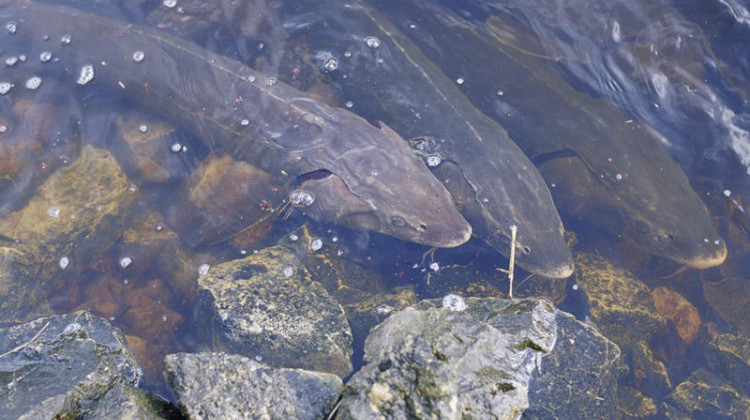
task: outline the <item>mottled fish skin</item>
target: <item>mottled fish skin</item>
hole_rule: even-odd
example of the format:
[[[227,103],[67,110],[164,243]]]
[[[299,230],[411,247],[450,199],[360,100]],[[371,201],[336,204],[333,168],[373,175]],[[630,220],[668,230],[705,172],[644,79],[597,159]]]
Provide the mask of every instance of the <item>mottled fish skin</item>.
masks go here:
[[[432,0],[372,0],[385,15],[403,25],[416,24],[416,29],[404,32],[451,77],[459,75],[465,79],[461,89],[480,109],[502,124],[514,140],[538,166],[549,185],[559,211],[575,217],[580,217],[653,253],[702,270],[723,263],[727,253],[725,242],[717,233],[704,204],[690,186],[686,176],[651,129],[631,119],[609,103],[591,97],[574,89],[542,59],[509,46],[504,37],[520,36],[519,29],[507,25],[496,17],[484,22],[468,22]],[[421,17],[415,22],[411,20],[415,16]]]
[[[15,31],[2,30],[0,44],[6,54],[25,54],[30,59],[2,77],[17,75],[18,80],[7,80],[23,87],[23,78],[33,74],[67,88],[75,82],[84,66],[93,66],[94,78],[79,89],[102,87],[121,94],[159,114],[203,139],[216,154],[231,153],[236,159],[245,160],[274,176],[291,191],[298,177],[314,171],[329,171],[331,175],[308,186],[317,199],[305,210],[308,214],[356,229],[366,229],[394,236],[401,239],[435,247],[453,247],[464,243],[471,235],[471,227],[456,209],[449,194],[401,139],[384,133],[353,113],[317,102],[294,88],[263,76],[245,65],[156,30],[92,15],[69,8],[19,1],[9,1],[0,6],[0,22],[15,24]],[[37,59],[43,51],[49,51],[55,59],[41,64]],[[327,190],[347,196],[328,196]],[[144,53],[141,59],[133,58],[136,53]],[[60,41],[69,36],[70,43]]]
[[[564,230],[545,182],[534,165],[500,125],[477,109],[445,74],[438,68],[396,27],[375,9],[360,1],[348,1],[345,6],[336,1],[314,0],[298,0],[278,3],[276,13],[290,39],[284,49],[287,56],[302,50],[306,57],[286,57],[291,62],[310,61],[321,77],[340,89],[341,104],[351,100],[353,111],[370,120],[381,120],[407,139],[421,139],[421,153],[427,164],[452,195],[457,207],[472,226],[474,234],[505,255],[509,255],[511,239],[510,225],[517,225],[516,264],[533,273],[555,278],[566,278],[573,272],[572,256],[564,238]],[[286,69],[279,74],[292,74]]]

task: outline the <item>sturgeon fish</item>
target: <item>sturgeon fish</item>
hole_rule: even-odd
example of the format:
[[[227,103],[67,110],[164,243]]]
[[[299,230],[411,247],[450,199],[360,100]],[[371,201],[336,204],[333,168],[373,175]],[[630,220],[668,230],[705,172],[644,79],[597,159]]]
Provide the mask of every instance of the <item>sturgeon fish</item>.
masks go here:
[[[76,81],[85,89],[104,88],[123,95],[157,113],[205,141],[216,154],[230,154],[270,173],[290,193],[309,174],[303,186],[303,199],[297,201],[313,219],[337,223],[352,228],[380,232],[408,241],[435,247],[455,247],[467,241],[471,235],[471,227],[456,209],[449,194],[399,136],[386,127],[379,129],[347,110],[328,106],[293,88],[256,72],[242,63],[208,51],[186,41],[152,29],[85,13],[71,8],[19,1],[9,1],[0,6],[0,46],[5,57],[25,55],[27,60],[0,73],[3,82],[15,89],[23,89],[37,83],[65,83]]]
[[[511,245],[511,225],[517,226],[515,262],[530,272],[553,278],[566,278],[573,272],[572,255],[565,241],[563,227],[546,184],[534,165],[500,125],[477,109],[445,74],[430,61],[406,36],[375,9],[360,1],[341,2],[318,0],[300,0],[278,3],[275,11],[289,38],[283,61],[312,61],[311,67],[335,88],[339,88],[341,105],[349,102],[352,110],[369,120],[383,121],[407,139],[422,152],[426,164],[452,195],[459,210],[472,226],[474,235],[508,257]],[[280,71],[281,76],[295,73]],[[269,62],[282,61],[270,57]]]
[[[410,30],[404,30],[421,50],[451,76],[465,78],[461,89],[479,108],[502,124],[531,159],[536,163],[551,189],[556,205],[561,212],[584,219],[641,247],[652,254],[666,257],[683,264],[701,269],[721,264],[726,259],[726,244],[716,231],[704,204],[690,186],[687,178],[652,130],[629,118],[608,102],[591,97],[572,88],[541,59],[508,46],[502,38],[514,36],[514,28],[495,17],[485,22],[468,22],[435,2],[427,0],[372,0],[384,14]]]

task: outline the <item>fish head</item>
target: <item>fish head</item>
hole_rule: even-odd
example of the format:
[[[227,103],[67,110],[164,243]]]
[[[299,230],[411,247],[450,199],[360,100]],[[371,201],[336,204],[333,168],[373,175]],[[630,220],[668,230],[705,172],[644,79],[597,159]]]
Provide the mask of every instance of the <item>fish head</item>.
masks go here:
[[[574,264],[571,252],[566,242],[562,223],[544,181],[531,162],[527,160],[519,149],[516,154],[511,147],[501,151],[495,149],[484,151],[483,156],[476,156],[473,162],[460,162],[446,158],[438,164],[428,164],[437,178],[442,180],[456,202],[457,207],[471,224],[476,236],[505,256],[510,258],[512,243],[515,248],[513,255],[515,264],[530,272],[550,278],[566,278],[573,274]],[[481,148],[481,143],[474,146]]]
[[[727,250],[725,242],[716,231],[705,205],[690,187],[684,174],[676,167],[666,171],[664,166],[647,168],[631,161],[613,173],[594,173],[580,157],[574,156],[546,161],[538,167],[549,183],[556,186],[551,189],[558,208],[569,215],[579,217],[612,234],[619,236],[652,254],[668,258],[693,268],[704,269],[722,264],[726,258]]]
[[[449,193],[407,146],[406,142],[386,126],[375,127],[359,117],[341,109],[337,116],[336,129],[324,125],[322,134],[326,136],[325,159],[319,159],[321,168],[327,171],[328,176],[304,181],[304,189],[316,195],[315,202],[304,211],[315,220],[332,222],[354,229],[372,231],[392,236],[407,241],[434,247],[453,247],[463,244],[471,237],[472,228],[456,208]],[[309,160],[316,159],[310,155]]]

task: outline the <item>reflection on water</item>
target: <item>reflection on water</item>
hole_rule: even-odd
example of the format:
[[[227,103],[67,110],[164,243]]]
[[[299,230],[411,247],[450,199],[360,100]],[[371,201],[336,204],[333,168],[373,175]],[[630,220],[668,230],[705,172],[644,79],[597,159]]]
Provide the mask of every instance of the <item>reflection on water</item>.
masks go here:
[[[283,131],[273,131],[289,112],[259,113],[235,122],[234,131],[266,123],[268,127],[254,131],[280,143],[309,126],[323,130],[312,115],[334,115],[324,103],[361,113],[366,119],[389,121],[401,135],[435,147],[421,154],[447,189],[439,202],[456,203],[481,240],[426,254],[426,247],[365,231],[369,229],[424,243],[424,227],[407,213],[394,214],[386,223],[365,212],[358,195],[344,196],[354,185],[329,168],[298,165],[291,159],[274,166],[263,162],[283,155],[271,146],[255,147],[204,141],[195,134],[211,132],[210,121],[190,129],[98,86],[98,65],[65,68],[62,75],[49,70],[59,58],[55,48],[75,48],[76,38],[55,39],[33,57],[22,52],[31,47],[13,37],[19,23],[3,22],[1,79],[18,83],[0,86],[0,226],[3,249],[21,250],[27,258],[11,275],[43,279],[23,295],[25,313],[9,312],[4,324],[47,313],[88,309],[120,326],[148,374],[148,388],[159,389],[164,354],[205,348],[195,334],[193,314],[198,273],[297,236],[303,222],[314,246],[304,250],[328,267],[312,275],[353,276],[362,284],[351,285],[320,278],[325,288],[348,310],[378,292],[404,287],[422,298],[448,295],[505,296],[508,235],[492,229],[517,216],[466,205],[482,183],[519,183],[528,176],[511,177],[476,163],[487,156],[481,134],[471,153],[429,131],[437,124],[451,130],[453,114],[425,126],[417,105],[440,92],[452,94],[472,128],[496,124],[472,113],[480,109],[496,119],[539,167],[561,213],[577,268],[569,279],[549,279],[517,269],[514,297],[543,295],[582,320],[593,323],[623,350],[629,370],[622,379],[621,412],[633,417],[669,416],[685,388],[711,375],[747,400],[747,372],[733,372],[727,355],[747,342],[750,293],[748,289],[750,134],[748,52],[750,25],[747,7],[736,1],[603,1],[584,5],[574,2],[490,0],[426,2],[371,1],[384,14],[364,26],[338,5],[256,1],[241,8],[236,2],[131,2],[127,7],[101,2],[91,12],[156,28],[257,68],[260,86],[303,89],[310,96],[296,103],[309,113]],[[232,98],[216,104],[188,83],[192,112],[230,118],[209,108],[243,109],[251,99],[231,90]],[[372,152],[345,165],[359,180],[359,170],[375,180],[384,166],[395,166],[389,155]],[[316,192],[305,206],[285,202],[286,190]],[[152,53],[147,44],[129,55],[129,65],[148,64]],[[473,34],[504,55],[497,61],[472,41]],[[418,91],[419,73],[428,74],[435,92]],[[366,329],[353,325],[357,361]],[[312,221],[310,217],[344,222],[361,230]],[[447,216],[445,236],[455,231],[461,222]],[[410,72],[424,58],[441,66],[435,73],[425,64]],[[318,212],[312,203],[324,207],[326,194],[341,194]],[[407,65],[393,46],[398,45],[412,59]],[[660,149],[661,144],[680,165],[685,176]],[[172,69],[175,85],[180,86],[180,67]],[[685,194],[688,180],[700,199]],[[523,200],[531,194],[515,192],[509,199]],[[533,224],[544,217],[521,212]],[[262,95],[255,99],[259,108],[271,101]],[[680,242],[693,240],[697,245],[680,250]],[[296,157],[317,153],[300,147]],[[402,233],[413,225],[422,235]],[[415,203],[426,194],[411,191]],[[525,157],[514,173],[527,169]],[[425,188],[443,188],[433,179]],[[592,136],[579,144],[567,139]],[[393,18],[392,28],[377,19]],[[78,77],[86,89],[73,89]]]

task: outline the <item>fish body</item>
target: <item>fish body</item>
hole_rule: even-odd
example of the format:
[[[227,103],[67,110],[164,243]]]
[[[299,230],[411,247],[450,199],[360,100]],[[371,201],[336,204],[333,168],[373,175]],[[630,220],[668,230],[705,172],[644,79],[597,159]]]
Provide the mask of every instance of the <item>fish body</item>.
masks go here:
[[[564,230],[545,182],[533,164],[499,124],[479,111],[443,72],[437,67],[390,21],[364,2],[350,1],[345,4],[334,1],[302,0],[281,3],[275,13],[289,38],[284,49],[285,59],[269,58],[267,62],[310,62],[315,73],[339,90],[339,105],[349,104],[353,111],[371,121],[383,121],[419,150],[426,164],[450,192],[457,207],[472,226],[475,235],[508,257],[511,246],[511,225],[517,226],[516,263],[528,271],[549,277],[562,278],[569,276],[573,270],[572,256],[564,238]],[[293,73],[287,69],[281,69],[279,78]]]
[[[523,26],[492,17],[480,24],[471,23],[434,1],[403,1],[379,0],[372,2],[388,17],[406,28],[413,26],[413,30],[405,32],[429,58],[436,62],[449,76],[463,78],[461,89],[480,109],[502,124],[512,138],[536,164],[549,185],[558,209],[563,213],[584,219],[653,253],[696,268],[705,268],[721,264],[727,256],[726,244],[716,231],[704,204],[690,186],[687,178],[677,163],[671,158],[655,132],[625,115],[611,104],[575,90],[541,58],[517,48],[519,42],[505,42],[509,38],[524,36]]]
[[[315,219],[337,223],[351,228],[371,230],[429,246],[448,247],[460,245],[471,236],[471,227],[457,211],[448,192],[432,175],[404,141],[392,132],[379,129],[349,111],[320,103],[294,88],[258,73],[242,63],[208,51],[189,42],[153,29],[89,14],[70,8],[18,1],[9,1],[0,6],[0,20],[5,28],[0,35],[0,42],[4,55],[23,55],[29,59],[0,76],[15,89],[22,89],[35,77],[43,83],[59,83],[63,89],[79,83],[78,89],[104,88],[106,92],[115,92],[160,115],[204,140],[215,154],[230,154],[267,172],[290,192],[304,181],[304,189],[315,198],[304,210]],[[306,177],[313,173],[327,176]]]

